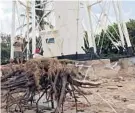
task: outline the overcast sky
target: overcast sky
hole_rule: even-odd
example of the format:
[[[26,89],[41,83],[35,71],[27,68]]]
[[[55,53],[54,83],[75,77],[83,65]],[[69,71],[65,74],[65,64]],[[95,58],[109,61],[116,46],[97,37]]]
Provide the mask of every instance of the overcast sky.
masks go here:
[[[0,0],[0,28],[1,32],[10,33],[11,33],[11,25],[12,9],[12,1],[10,0]],[[135,1],[131,1],[130,0],[126,1],[122,1],[122,9],[124,13],[123,12],[124,20],[128,21],[128,19],[135,19]],[[94,10],[95,14],[99,14],[98,8],[95,7]],[[112,14],[112,17],[110,14],[110,17],[111,21],[115,21],[115,19],[113,18],[115,18]],[[19,13],[21,12],[21,14],[23,10],[20,10]],[[17,21],[16,26],[18,26],[18,22]],[[20,7],[19,9],[21,9]]]

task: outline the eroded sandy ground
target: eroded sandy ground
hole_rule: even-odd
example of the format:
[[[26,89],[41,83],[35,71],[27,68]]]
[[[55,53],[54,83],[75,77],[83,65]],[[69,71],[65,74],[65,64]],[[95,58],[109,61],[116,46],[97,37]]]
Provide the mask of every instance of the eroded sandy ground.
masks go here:
[[[81,96],[78,95],[78,109],[79,109],[78,113],[128,113],[126,112],[127,108],[127,105],[131,104],[135,104],[135,67],[133,66],[129,66],[128,69],[122,70],[119,65],[115,66],[116,67],[112,69],[108,68],[105,68],[105,65],[93,65],[94,69],[94,71],[90,69],[87,76],[93,81],[99,81],[99,80],[103,83],[97,88],[93,88],[85,89],[86,92],[91,92],[91,94],[87,95],[85,95],[89,101],[91,105],[89,107],[89,105],[85,99]],[[76,110],[75,106],[74,99],[72,99],[68,98],[65,103],[64,108],[64,113],[76,113],[75,108]],[[37,113],[33,110],[28,110],[24,112],[27,113]],[[50,113],[50,111],[44,111],[44,113]],[[4,109],[3,111],[2,109],[2,113],[5,113]],[[84,71],[86,72],[85,68]]]
[[[127,105],[131,104],[135,104],[135,73],[134,69],[135,67],[129,67],[128,72],[126,69],[127,73],[122,73],[123,70],[107,70],[107,74],[106,72],[105,74],[106,70],[102,70],[99,74],[101,74],[94,78],[99,79],[103,82],[102,85],[98,88],[92,88],[88,90],[91,91],[92,94],[90,95],[85,95],[88,99],[91,104],[91,106],[89,107],[84,107],[86,106],[82,104],[81,106],[79,103],[79,109],[81,109],[81,112],[88,113],[126,113],[127,107]],[[88,105],[84,98],[79,98],[79,101]],[[75,111],[69,110],[64,113],[75,113]],[[73,109],[73,107],[70,107],[70,109]],[[110,75],[109,73],[110,71]],[[69,105],[71,105],[70,103]]]

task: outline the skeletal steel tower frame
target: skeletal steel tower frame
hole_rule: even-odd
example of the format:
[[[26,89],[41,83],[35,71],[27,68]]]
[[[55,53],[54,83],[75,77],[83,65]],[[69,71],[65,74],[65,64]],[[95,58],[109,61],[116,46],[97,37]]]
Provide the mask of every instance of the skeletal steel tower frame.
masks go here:
[[[22,35],[22,31],[25,36],[24,38],[25,38],[28,43],[27,44],[25,48],[23,49],[27,49],[27,52],[26,57],[28,61],[29,58],[30,51],[29,48],[30,50],[29,43],[31,39],[32,41],[32,54],[36,53],[35,52],[36,46],[36,32],[35,32],[37,28],[35,25],[36,23],[38,27],[39,25],[39,24],[36,20],[36,16],[35,11],[38,10],[44,10],[39,8],[37,9],[38,8],[34,8],[36,7],[35,2],[35,0],[27,0],[23,1],[17,0],[16,1],[12,1],[12,30],[11,34],[12,32],[11,39],[11,49],[10,58],[13,59],[14,57],[14,46],[13,48],[14,39],[17,34],[16,31],[19,29],[17,28],[21,28],[21,32],[19,35]],[[21,19],[23,15],[25,21],[26,20],[25,24],[24,21],[21,23],[20,22],[21,26],[21,27],[20,26],[16,26],[17,20],[16,22],[16,17],[18,17],[18,19]],[[21,15],[16,12],[21,9],[19,9],[20,7],[21,6],[22,6],[25,13],[26,14],[21,14]],[[31,37],[29,31],[30,25],[30,20],[32,24],[32,35]],[[43,5],[41,4],[37,4],[37,6]],[[26,26],[25,31],[23,27]]]
[[[93,6],[98,5],[100,6],[101,10],[101,14],[99,18],[96,19],[98,20],[97,24],[99,24],[98,22],[100,21],[100,25],[98,25],[99,28],[105,32],[106,32],[106,27],[109,25],[105,24],[108,22],[106,21],[110,21],[109,18],[109,14],[107,13],[109,9],[110,6],[112,5],[113,9],[115,14],[116,22],[118,25],[118,32],[117,35],[119,35],[120,43],[121,44],[118,44],[118,40],[116,40],[114,36],[113,37],[111,33],[109,30],[109,34],[107,34],[113,45],[118,49],[119,49],[118,46],[121,46],[124,50],[127,44],[127,49],[130,55],[131,53],[132,55],[132,47],[129,36],[126,24],[123,19],[123,15],[122,10],[121,1],[117,0],[113,0],[109,1],[99,0],[101,1],[98,1],[92,4],[88,3],[88,1],[85,1],[84,4],[84,8],[87,13],[86,17],[89,22],[89,26],[87,31],[89,40],[89,43],[90,47],[94,48],[94,52],[96,53],[97,49],[96,50],[95,38],[93,34],[94,34],[94,31],[92,27],[93,26],[92,17],[92,13],[91,15],[92,11],[91,10]],[[115,28],[113,28],[116,32]],[[107,3],[106,4],[106,5],[103,4]],[[106,8],[107,6],[108,8]]]
[[[35,23],[38,24],[35,17],[36,17],[35,10],[42,10],[44,9],[34,8],[36,7],[35,2],[34,0],[27,0],[26,3],[24,3],[19,0],[12,2],[12,26],[11,43],[11,49],[10,58],[13,59],[14,57],[14,48],[13,46],[14,40],[16,33],[16,23],[15,19],[16,15],[16,8],[17,2],[21,5],[23,6],[27,16],[26,15],[27,21],[27,38],[26,38],[29,44],[30,37],[29,36],[28,28],[29,30],[29,19],[30,21],[29,15],[30,17],[29,12],[31,12],[32,16],[32,37],[31,35],[32,43],[32,51],[33,55],[35,53],[36,45],[36,33],[35,31],[37,28],[35,24]],[[98,1],[90,5],[88,1],[83,2],[83,6],[85,10],[86,14],[85,17],[87,18],[88,22],[88,30],[87,28],[89,43],[90,47],[94,49],[93,50],[96,54],[97,48],[95,42],[95,38],[94,36],[96,32],[93,27],[95,26],[92,21],[93,16],[92,7],[98,4],[100,5],[101,11],[102,13],[100,17],[98,18],[96,17],[98,21],[97,24],[98,28],[105,31],[106,29],[107,23],[106,25],[108,18],[109,18],[107,13],[109,9],[103,6],[103,2],[106,2],[103,0],[99,1],[99,0]],[[119,35],[121,47],[125,48],[125,46],[126,44],[130,53],[132,46],[129,37],[128,31],[125,23],[123,19],[121,1],[111,0],[113,1],[109,1],[110,3],[113,7],[115,14],[116,19],[118,26],[118,30],[119,30],[117,34]],[[118,48],[118,41],[114,39],[115,37],[114,38],[110,32],[109,31],[108,36],[109,38],[116,48]],[[28,43],[27,46],[27,59],[29,59],[29,45]],[[39,4],[37,5],[41,5],[43,4]],[[31,4],[28,3],[31,2]],[[53,1],[56,2],[58,1]],[[100,25],[99,23],[100,20]],[[24,32],[23,30],[22,32]]]

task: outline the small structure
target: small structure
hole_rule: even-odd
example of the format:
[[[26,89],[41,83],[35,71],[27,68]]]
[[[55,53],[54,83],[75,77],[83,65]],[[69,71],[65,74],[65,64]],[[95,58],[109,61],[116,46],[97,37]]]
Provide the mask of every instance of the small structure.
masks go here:
[[[62,41],[63,40],[59,39],[58,35],[58,31],[54,30],[56,31],[47,31],[49,32],[43,31],[41,33],[42,41],[43,51],[44,51],[43,55],[44,57],[48,57],[61,56],[61,45]]]
[[[79,2],[73,1],[58,1],[54,3],[54,11],[55,17],[53,17],[54,21],[55,21],[55,25],[54,30],[50,29],[47,31],[41,31],[40,36],[41,34],[42,39],[42,43],[44,54],[43,56],[47,57],[51,57],[65,55],[69,55],[76,54],[76,53],[80,54],[84,53],[83,49],[81,47],[83,46],[83,42],[84,30],[81,22],[81,18],[79,21]]]

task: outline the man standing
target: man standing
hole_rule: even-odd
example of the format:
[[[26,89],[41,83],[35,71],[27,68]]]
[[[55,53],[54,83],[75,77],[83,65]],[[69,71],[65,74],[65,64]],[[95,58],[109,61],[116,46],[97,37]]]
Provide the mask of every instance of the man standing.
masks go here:
[[[13,44],[14,48],[14,57],[16,58],[18,65],[20,62],[23,63],[23,39],[18,36],[17,36],[15,40],[15,43]]]

